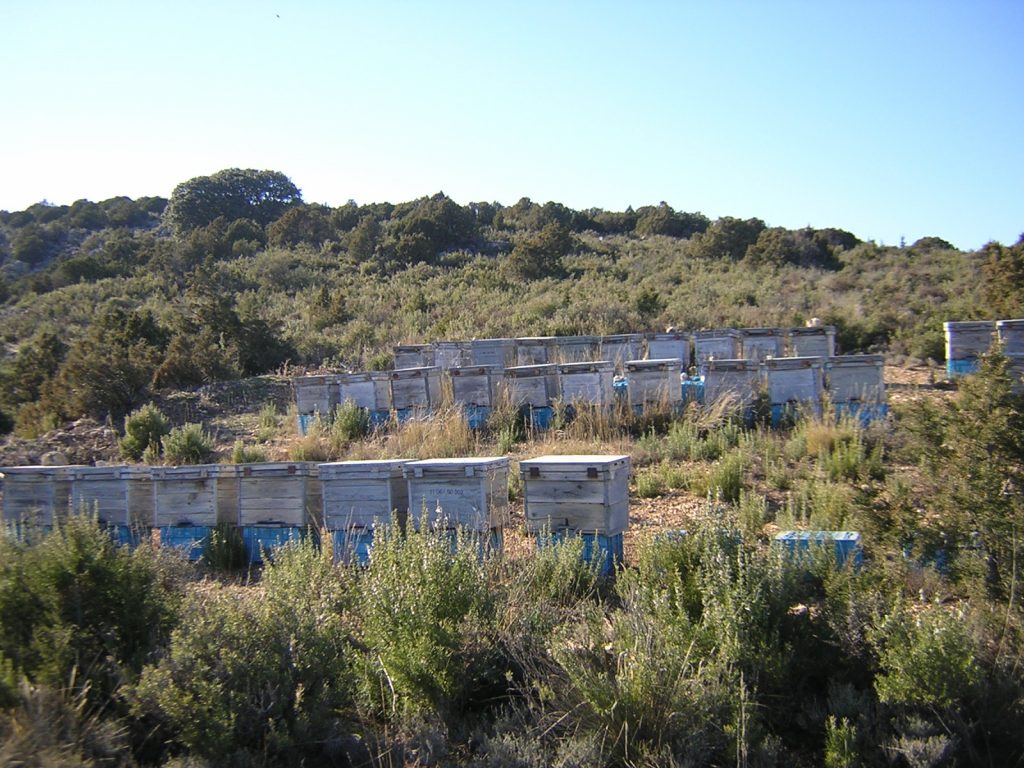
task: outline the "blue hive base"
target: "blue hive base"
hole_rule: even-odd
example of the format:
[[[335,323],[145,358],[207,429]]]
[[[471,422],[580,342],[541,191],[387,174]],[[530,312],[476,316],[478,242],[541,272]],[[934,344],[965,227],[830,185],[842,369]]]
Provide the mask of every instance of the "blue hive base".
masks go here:
[[[539,549],[548,546],[557,546],[569,537],[579,538],[582,542],[581,560],[586,563],[596,564],[599,574],[603,577],[611,577],[622,563],[624,558],[623,545],[623,533],[610,535],[591,533],[583,533],[565,529],[562,529],[537,535],[537,544]]]

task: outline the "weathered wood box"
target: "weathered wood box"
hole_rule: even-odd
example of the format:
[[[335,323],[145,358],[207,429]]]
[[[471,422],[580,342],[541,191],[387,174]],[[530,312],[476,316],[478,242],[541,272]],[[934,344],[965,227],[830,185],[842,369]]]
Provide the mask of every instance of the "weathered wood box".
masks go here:
[[[98,519],[108,525],[128,526],[134,528],[151,527],[154,523],[154,501],[151,468],[146,466],[102,466],[98,467],[77,467],[72,470],[71,495],[72,511],[76,513],[96,514]]]
[[[994,321],[944,322],[947,374],[950,379],[976,372],[979,365],[979,358],[988,352],[992,346],[996,325]]]
[[[390,375],[389,371],[371,371],[341,374],[337,375],[337,384],[339,392],[339,402],[344,404],[347,400],[359,407],[372,412],[380,412],[389,411],[391,407],[391,398]]]
[[[751,360],[762,361],[771,357],[780,357],[784,355],[786,334],[781,328],[748,328],[741,331],[742,358]]]
[[[998,338],[1004,354],[1012,357],[1024,356],[1024,319],[1014,319],[1010,320],[1001,320],[996,323]]]
[[[751,404],[763,382],[761,367],[757,361],[742,359],[709,359],[705,365],[703,394],[705,404],[711,404],[726,399],[734,401],[738,404]]]
[[[831,357],[835,355],[835,342],[836,330],[834,326],[793,327],[787,332],[788,340],[789,354],[798,357]]]
[[[509,460],[505,457],[437,459],[407,462],[402,469],[408,484],[409,517],[418,528],[425,513],[428,525],[435,527],[458,528],[479,533],[501,528],[507,524],[509,515],[508,486]]]
[[[586,362],[600,360],[600,338],[596,336],[558,336],[552,340],[551,350],[549,362],[563,363]]]
[[[646,339],[647,347],[647,358],[653,360],[679,359],[684,369],[689,367],[691,358],[692,335],[689,333],[672,331],[670,332],[660,332],[648,334]]]
[[[526,405],[534,407],[548,407],[561,396],[559,380],[558,366],[551,364],[512,366],[505,369],[503,378],[505,390],[512,405],[518,407]]]
[[[443,371],[471,364],[472,357],[471,342],[459,341],[438,341],[433,343],[433,365]]]
[[[70,509],[72,472],[78,466],[16,466],[3,468],[3,517],[5,521],[20,525],[47,527],[66,519]]]
[[[516,367],[546,364],[553,361],[548,359],[554,342],[554,337],[545,336],[543,337],[522,337],[516,339]]]
[[[329,375],[316,375],[297,377],[293,379],[297,409],[300,415],[318,414],[328,416],[339,403],[338,397],[337,378],[333,373]]]
[[[404,526],[408,509],[408,485],[402,470],[408,460],[368,460],[325,463],[318,465],[322,496],[322,515],[324,527],[330,530],[338,530],[356,528],[369,528],[382,523],[390,523],[394,513],[399,524]]]
[[[440,369],[436,367],[421,367],[417,368],[397,369],[390,372],[391,400],[393,408],[400,412],[409,409],[420,412],[428,412],[438,407],[441,401],[441,386]]]
[[[227,475],[233,471],[237,485],[237,518],[233,522],[242,527],[269,525],[297,527],[319,526],[322,506],[320,484],[314,462],[266,462],[228,465],[221,471],[224,476],[218,482],[229,482]]]
[[[491,408],[497,405],[503,378],[504,369],[492,366],[469,366],[471,367],[452,368],[447,371],[451,384],[453,401],[458,404],[480,406]]]
[[[789,357],[787,358],[771,358],[764,361],[764,367],[770,401],[772,405],[797,404],[819,408],[824,390],[824,359],[819,357]]]
[[[613,364],[615,370],[621,370],[626,361],[639,359],[643,356],[642,351],[643,335],[638,333],[631,333],[601,336],[600,358]]]
[[[859,402],[874,404],[885,402],[886,394],[884,379],[884,357],[878,354],[864,355],[836,356],[829,359],[826,365],[826,389],[832,402],[836,404]]]
[[[681,375],[683,363],[679,358],[626,361],[625,368],[629,401],[634,406],[661,406],[674,407],[682,401]]]
[[[183,527],[208,528],[221,523],[238,524],[238,473],[236,465],[193,465],[174,467],[155,467],[151,468],[154,500],[154,525],[158,527]]]
[[[702,372],[709,360],[734,360],[742,357],[742,349],[740,333],[732,329],[700,330],[693,335],[694,351],[694,363]]]
[[[534,533],[567,529],[588,533],[611,535],[620,533],[628,527],[628,482],[630,470],[630,457],[626,455],[549,455],[521,461],[520,470],[523,485],[524,511],[528,531]]]
[[[476,339],[470,342],[470,365],[475,366],[492,366],[501,369],[516,365],[516,343],[514,338],[496,338],[494,339]]]
[[[394,369],[429,367],[434,365],[434,352],[431,344],[404,344],[395,346],[394,351]]]
[[[612,405],[614,400],[613,382],[614,378],[614,365],[607,361],[566,363],[558,365],[559,380],[561,389],[560,398],[566,404],[597,406],[603,407]]]

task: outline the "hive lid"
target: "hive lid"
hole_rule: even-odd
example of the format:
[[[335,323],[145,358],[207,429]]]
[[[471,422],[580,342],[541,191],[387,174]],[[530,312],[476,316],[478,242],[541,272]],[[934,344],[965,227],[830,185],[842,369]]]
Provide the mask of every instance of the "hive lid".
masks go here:
[[[516,378],[523,378],[533,376],[553,375],[557,373],[558,369],[557,364],[541,364],[518,366],[509,367],[504,369],[505,373],[510,376]]]
[[[804,357],[769,357],[764,360],[765,367],[771,370],[789,370],[805,368],[821,368],[824,362],[824,358],[815,356],[806,356]]]
[[[235,467],[237,474],[243,477],[258,476],[283,477],[288,476],[308,476],[316,473],[316,465],[312,462],[262,462],[260,463],[253,463],[230,465]]]
[[[623,364],[627,371],[654,370],[668,370],[681,369],[683,361],[679,358],[655,358],[653,359],[628,361]]]
[[[630,455],[546,455],[529,459],[525,459],[520,462],[520,467],[541,466],[568,466],[584,468],[590,466],[610,467],[619,464],[630,464]]]
[[[111,466],[76,466],[71,468],[76,479],[91,479],[95,480],[110,479],[114,480],[123,479],[148,479],[152,477],[152,467],[140,465],[113,465]]]
[[[360,460],[324,463],[318,464],[317,469],[321,480],[326,480],[343,477],[401,476],[402,467],[410,461],[405,459],[398,459],[394,460]]]
[[[454,475],[475,476],[479,473],[501,468],[507,468],[509,464],[508,458],[503,456],[492,456],[490,457],[460,458],[447,458],[410,461],[403,466],[403,472],[406,478],[415,477],[421,477],[429,473],[434,473]]]

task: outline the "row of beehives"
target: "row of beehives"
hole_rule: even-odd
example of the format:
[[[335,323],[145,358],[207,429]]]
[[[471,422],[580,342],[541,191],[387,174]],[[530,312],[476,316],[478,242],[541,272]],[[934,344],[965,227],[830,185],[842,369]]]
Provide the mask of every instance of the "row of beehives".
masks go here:
[[[442,381],[450,382],[451,402],[474,409],[474,414],[486,418],[487,410],[505,401],[515,407],[550,408],[557,402],[605,406],[622,397],[637,408],[652,404],[671,407],[686,399],[685,391],[709,404],[727,395],[744,402],[766,387],[773,406],[796,402],[820,404],[826,390],[833,404],[882,404],[885,400],[882,355],[860,355],[831,357],[780,357],[761,361],[742,359],[712,359],[707,362],[702,379],[687,379],[680,359],[635,360],[624,363],[625,379],[617,381],[611,361],[521,366],[502,369],[490,366],[455,368],[442,372],[438,367],[304,377],[294,380],[299,414],[329,414],[339,404],[347,401],[386,418],[392,412],[433,411],[442,403]]]
[[[832,325],[794,328],[756,328],[621,334],[601,336],[565,336],[477,339],[470,341],[439,341],[428,344],[397,345],[394,351],[394,369],[436,367],[443,369],[488,365],[503,368],[539,364],[608,361],[621,371],[627,361],[643,359],[680,359],[687,369],[692,363],[700,368],[709,358],[748,359],[789,356],[814,356],[829,357],[835,355],[835,329]]]
[[[418,527],[420,523],[479,532],[499,530],[507,526],[509,511],[508,483],[509,459],[502,457],[355,461],[317,464],[308,462],[168,467],[121,466],[37,466],[4,468],[4,519],[10,523],[50,526],[72,513],[95,514],[105,525],[138,528],[210,527],[224,523],[243,527],[312,527],[333,530],[367,529],[386,521],[395,513]],[[527,530],[568,529],[608,534],[621,534],[628,522],[629,456],[547,456],[521,461]]]
[[[1024,319],[991,321],[960,321],[944,323],[947,376],[954,378],[976,372],[981,357],[996,347],[1009,358],[1016,392],[1024,389]]]

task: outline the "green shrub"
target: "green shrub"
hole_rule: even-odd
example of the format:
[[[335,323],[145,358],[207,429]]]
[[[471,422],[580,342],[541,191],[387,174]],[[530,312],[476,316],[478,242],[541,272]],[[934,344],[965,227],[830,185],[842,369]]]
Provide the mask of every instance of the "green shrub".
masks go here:
[[[136,713],[160,725],[162,738],[216,764],[294,764],[323,762],[329,744],[344,733],[338,716],[350,709],[347,662],[350,651],[345,621],[348,592],[344,571],[334,567],[331,559],[305,543],[283,546],[265,570],[260,599],[239,599],[236,587],[225,587],[193,596],[184,612],[185,620],[172,639],[166,657],[145,670],[136,692]]]
[[[158,455],[162,438],[170,431],[169,421],[154,404],[150,403],[126,416],[124,426],[126,435],[117,442],[122,456],[133,461],[138,461],[148,456],[152,459],[153,453],[146,453],[153,445]]]
[[[211,532],[206,546],[203,551],[202,561],[215,570],[228,571],[234,571],[246,567],[248,560],[244,541],[240,532],[236,526],[225,523],[219,523]]]
[[[350,400],[346,401],[335,408],[329,432],[332,442],[339,446],[360,439],[368,434],[370,429],[370,420],[368,411],[358,406]]]
[[[236,464],[241,464],[265,462],[267,459],[266,451],[256,446],[246,446],[242,440],[237,440],[234,444],[231,456],[231,463]]]
[[[845,718],[837,719],[833,716],[829,716],[826,722],[825,763],[826,768],[854,768],[860,764],[856,749],[856,727]]]
[[[711,495],[731,503],[735,503],[739,501],[743,485],[743,478],[746,465],[745,453],[733,449],[712,467],[708,481],[708,491]]]
[[[193,423],[188,423],[182,426],[172,429],[161,441],[165,460],[174,465],[187,465],[207,463],[213,454],[213,439],[203,428],[201,424]]]

